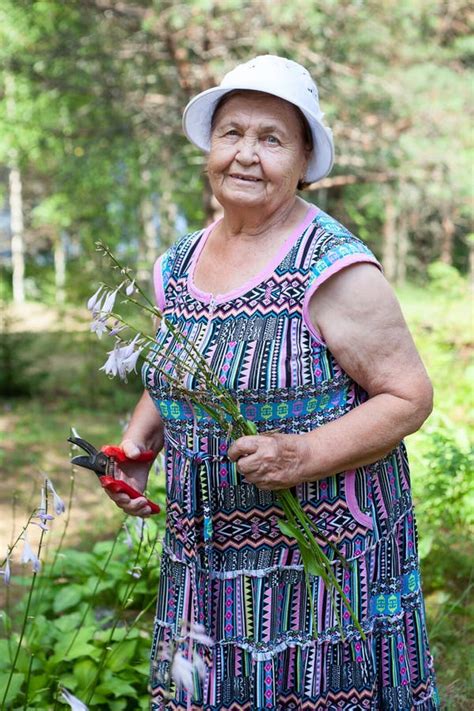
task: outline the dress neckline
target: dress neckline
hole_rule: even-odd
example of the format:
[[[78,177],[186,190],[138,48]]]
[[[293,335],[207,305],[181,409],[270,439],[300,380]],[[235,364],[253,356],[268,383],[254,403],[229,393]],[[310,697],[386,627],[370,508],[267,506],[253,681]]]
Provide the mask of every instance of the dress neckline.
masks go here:
[[[254,276],[243,284],[228,292],[214,295],[210,292],[203,291],[196,286],[194,276],[199,258],[213,229],[221,222],[222,218],[217,219],[206,228],[200,237],[189,267],[188,278],[188,291],[200,301],[206,303],[222,304],[244,294],[264,281],[284,259],[291,250],[299,237],[311,223],[320,209],[313,205],[308,208],[303,219],[290,233],[277,252],[267,265]]]

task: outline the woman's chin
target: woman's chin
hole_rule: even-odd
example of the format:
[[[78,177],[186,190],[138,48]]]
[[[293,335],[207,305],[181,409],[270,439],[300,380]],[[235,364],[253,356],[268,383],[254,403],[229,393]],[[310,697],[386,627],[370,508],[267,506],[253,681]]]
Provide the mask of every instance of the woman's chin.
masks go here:
[[[262,187],[254,187],[250,189],[245,185],[241,188],[238,186],[232,189],[227,189],[220,191],[215,195],[217,199],[225,208],[227,205],[231,206],[254,207],[264,204],[268,201],[268,197]]]

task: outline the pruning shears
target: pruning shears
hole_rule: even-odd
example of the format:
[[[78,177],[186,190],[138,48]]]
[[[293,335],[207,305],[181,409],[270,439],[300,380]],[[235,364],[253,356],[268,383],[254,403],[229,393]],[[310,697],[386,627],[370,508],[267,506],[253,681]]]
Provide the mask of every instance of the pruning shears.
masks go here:
[[[94,472],[98,477],[102,487],[114,493],[126,493],[131,499],[135,499],[144,495],[124,481],[115,477],[116,462],[141,462],[152,461],[156,454],[151,450],[146,450],[140,453],[140,455],[132,460],[127,458],[122,448],[112,445],[104,445],[99,452],[90,442],[75,436],[70,436],[67,441],[83,449],[88,454],[75,456],[71,460],[72,464],[86,468]],[[148,505],[151,509],[152,513],[156,514],[160,512],[160,506],[148,499],[146,499]]]

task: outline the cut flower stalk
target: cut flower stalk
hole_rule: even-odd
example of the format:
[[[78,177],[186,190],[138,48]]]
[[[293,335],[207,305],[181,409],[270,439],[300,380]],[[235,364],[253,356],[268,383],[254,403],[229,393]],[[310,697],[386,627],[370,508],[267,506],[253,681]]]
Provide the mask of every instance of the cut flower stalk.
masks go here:
[[[105,244],[99,242],[96,247],[111,260],[113,267],[120,272],[122,283],[114,289],[109,286],[108,291],[115,298],[119,291],[127,302],[160,320],[179,345],[181,350],[179,356],[168,351],[159,354],[174,370],[174,374],[156,365],[155,341],[149,336],[143,336],[116,311],[112,314],[110,309],[104,312],[97,301],[93,302],[92,314],[95,319],[99,318],[106,322],[108,318],[114,318],[115,326],[106,328],[116,337],[116,344],[136,344],[140,349],[139,357],[158,371],[175,392],[193,404],[198,405],[225,430],[227,435],[235,439],[241,436],[260,434],[254,423],[244,418],[238,402],[220,382],[216,374],[191,340],[176,327],[150,300],[130,274],[130,270],[123,267]],[[299,549],[305,576],[305,581],[314,621],[314,632],[317,637],[317,624],[315,607],[311,599],[311,576],[320,576],[332,600],[338,628],[343,639],[344,632],[337,607],[336,594],[340,597],[351,618],[355,628],[364,640],[365,635],[350,602],[334,572],[333,563],[324,552],[317,539],[322,540],[343,568],[347,568],[349,564],[334,543],[330,541],[306,513],[300,503],[289,489],[276,492],[285,517],[278,522],[284,536],[295,539]],[[184,374],[194,376],[199,386],[195,389],[187,388],[179,377]],[[117,321],[135,334],[133,341],[126,341],[121,332],[117,334]],[[101,303],[108,305],[112,300],[107,297],[107,288],[101,295]],[[137,295],[142,297],[143,303],[138,300]]]

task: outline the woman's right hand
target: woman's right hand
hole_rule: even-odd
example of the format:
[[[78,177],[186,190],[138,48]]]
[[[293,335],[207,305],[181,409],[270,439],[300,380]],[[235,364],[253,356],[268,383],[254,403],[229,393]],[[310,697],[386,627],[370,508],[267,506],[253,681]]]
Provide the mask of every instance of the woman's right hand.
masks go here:
[[[126,439],[121,442],[120,446],[129,461],[118,463],[115,466],[115,478],[124,481],[137,490],[141,492],[145,490],[152,461],[133,461],[147,448],[131,439]],[[151,516],[152,511],[144,496],[132,500],[127,493],[115,493],[105,489],[106,493],[115,503],[120,508],[127,514],[143,517]]]

